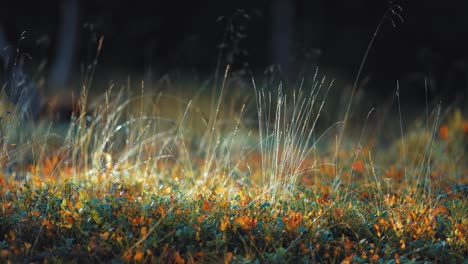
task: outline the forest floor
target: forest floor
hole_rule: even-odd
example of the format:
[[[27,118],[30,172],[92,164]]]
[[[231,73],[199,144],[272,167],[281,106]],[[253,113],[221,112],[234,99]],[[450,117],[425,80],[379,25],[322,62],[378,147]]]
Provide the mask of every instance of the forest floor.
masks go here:
[[[417,120],[401,120],[396,112],[393,128],[372,124],[373,111],[359,123],[349,121],[343,134],[344,122],[336,120],[329,123],[319,118],[340,105],[326,100],[327,87],[314,82],[312,91],[299,90],[287,94],[278,89],[268,92],[257,88],[246,100],[239,92],[232,96],[226,91],[230,84],[210,96],[198,94],[188,97],[143,91],[129,95],[126,90],[108,91],[90,100],[84,90],[80,100],[80,108],[68,122],[59,126],[46,121],[27,122],[12,115],[1,119],[0,182],[0,261],[4,263],[27,262],[63,262],[242,263],[406,263],[412,261],[463,263],[468,255],[468,177],[467,158],[468,122],[459,109],[445,111],[436,105]]]

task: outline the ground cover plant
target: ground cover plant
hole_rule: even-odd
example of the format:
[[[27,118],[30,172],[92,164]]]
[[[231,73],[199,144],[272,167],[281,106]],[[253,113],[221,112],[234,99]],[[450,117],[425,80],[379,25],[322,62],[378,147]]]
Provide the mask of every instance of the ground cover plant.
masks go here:
[[[101,97],[90,101],[85,85],[81,94],[79,107],[65,127],[52,124],[46,120],[32,122],[16,116],[14,106],[1,118],[0,237],[0,257],[3,262],[70,262],[247,263],[253,262],[358,263],[381,262],[402,263],[420,261],[460,263],[466,261],[468,224],[466,148],[468,124],[460,110],[435,106],[403,129],[403,118],[392,129],[398,136],[383,146],[376,137],[371,124],[373,110],[358,124],[348,124],[349,129],[358,128],[357,138],[345,132],[339,141],[341,122],[319,122],[321,113],[327,109],[327,95],[333,84],[317,73],[312,81],[287,92],[281,86],[260,88],[252,80],[249,97],[239,93],[227,70],[221,88],[212,98],[198,93],[183,96],[137,90],[109,88]]]

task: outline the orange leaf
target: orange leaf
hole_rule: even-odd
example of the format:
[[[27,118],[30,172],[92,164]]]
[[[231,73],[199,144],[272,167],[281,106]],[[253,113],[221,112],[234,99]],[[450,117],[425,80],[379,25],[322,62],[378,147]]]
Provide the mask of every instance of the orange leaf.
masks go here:
[[[220,224],[220,230],[224,232],[229,226],[230,224],[229,218],[225,215],[222,220]]]
[[[10,254],[11,253],[7,250],[4,249],[0,251],[0,258],[5,258],[9,256]]]
[[[24,244],[27,250],[29,250],[31,247],[31,243],[27,242],[24,242]]]
[[[462,127],[463,125],[463,130],[464,134],[468,134],[468,121],[464,121]]]
[[[198,223],[202,223],[206,217],[206,215],[199,215],[197,218]]]
[[[353,246],[353,244],[347,236],[345,239],[344,247],[345,251],[346,254],[350,254],[352,250]],[[352,256],[355,254],[351,254],[351,257]],[[350,259],[351,261],[352,259],[352,257]]]
[[[52,222],[47,219],[44,219],[41,224],[43,225],[41,226],[44,226],[48,228],[52,228],[54,225]]]
[[[131,251],[129,251],[125,253],[123,257],[124,258],[126,262],[130,262],[132,258],[132,254]]]
[[[100,238],[104,240],[107,240],[110,234],[107,230],[106,232],[100,234]]]
[[[144,218],[143,216],[138,216],[134,218],[133,219],[133,224],[138,225],[136,224],[141,224],[143,222]]]
[[[303,254],[304,253],[305,254],[309,252],[309,250],[304,243],[300,243],[300,247]]]
[[[138,249],[135,254],[133,259],[134,259],[135,262],[141,262],[143,260],[144,252],[142,250]]]
[[[9,234],[11,241],[15,241],[16,239],[16,233],[15,235],[14,231],[10,231]]]
[[[161,206],[159,206],[158,210],[159,208],[159,211],[163,217],[167,214],[166,213],[165,209]]]
[[[203,208],[205,211],[209,211],[211,210],[211,206],[205,199],[203,202]]]
[[[147,233],[147,228],[148,227],[145,226],[141,227],[141,228],[140,232],[142,236],[145,236]]]
[[[36,216],[36,217],[40,216],[40,212],[39,212],[35,210],[31,212],[31,215]]]
[[[444,140],[447,140],[449,137],[449,129],[447,125],[442,125],[439,129],[439,133],[440,137]]]
[[[327,206],[332,204],[333,202],[329,194],[328,193],[324,193],[321,198],[317,198],[317,203],[325,205],[327,205]]]
[[[374,254],[371,259],[371,260],[376,261],[380,259],[378,258],[380,258],[378,254]]]
[[[441,205],[437,206],[434,209],[434,216],[436,216],[440,214],[444,214],[448,213],[448,211],[446,207],[444,206],[439,206]]]
[[[376,224],[373,225],[373,226],[376,231],[378,237],[381,237],[380,229],[378,225]]]
[[[400,264],[401,263],[400,258],[398,253],[395,253],[394,258],[395,258],[395,262],[396,264]]]
[[[252,217],[247,216],[243,215],[244,216],[240,216],[235,219],[235,223],[239,225],[242,229],[246,231],[250,229],[254,226],[256,225],[256,219],[255,219]]]
[[[401,249],[405,249],[406,247],[405,241],[402,239],[400,241],[400,247]]]
[[[353,163],[352,168],[354,171],[361,172],[361,174],[364,170],[364,163],[360,160],[358,160]]]
[[[403,176],[403,172],[401,170],[397,170],[394,165],[390,165],[389,169],[386,171],[385,172],[385,176],[388,178],[394,178],[399,181],[402,177]]]
[[[283,217],[283,222],[286,226],[288,230],[294,230],[298,228],[303,218],[302,213],[298,212],[292,212],[289,217]]]
[[[185,260],[180,256],[179,252],[175,252],[174,257],[174,262],[177,264],[184,264],[185,262]]]
[[[341,263],[343,264],[352,263],[353,263],[353,259],[355,255],[354,253],[346,257],[345,258]]]
[[[230,263],[233,256],[233,253],[231,252],[227,252],[224,260],[224,264],[228,264]]]
[[[50,175],[55,168],[59,161],[59,158],[55,155],[50,158],[51,159],[46,159],[44,162],[42,169],[45,176],[52,176]]]

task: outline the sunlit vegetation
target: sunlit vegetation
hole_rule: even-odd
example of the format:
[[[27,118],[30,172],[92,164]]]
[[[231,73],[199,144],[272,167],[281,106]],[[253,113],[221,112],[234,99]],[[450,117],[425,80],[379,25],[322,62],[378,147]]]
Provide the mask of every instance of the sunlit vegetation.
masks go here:
[[[212,98],[200,93],[185,97],[134,89],[109,89],[100,97],[88,98],[86,86],[82,92],[79,107],[65,127],[45,120],[33,122],[16,117],[13,108],[1,118],[0,233],[0,262],[73,262],[236,263],[264,262],[269,263],[405,263],[409,261],[422,261],[462,263],[468,254],[468,174],[466,153],[468,134],[468,122],[459,110],[446,111],[437,105],[407,128],[383,148],[365,122],[347,125],[363,131],[357,139],[344,133],[343,144],[337,145],[341,122],[319,120],[328,102],[337,103],[326,95],[329,89],[340,89],[324,79],[314,78],[313,83],[301,85],[295,91],[272,87],[260,88],[254,83],[250,84],[250,95],[240,94],[228,75]],[[393,130],[400,133],[398,125]]]

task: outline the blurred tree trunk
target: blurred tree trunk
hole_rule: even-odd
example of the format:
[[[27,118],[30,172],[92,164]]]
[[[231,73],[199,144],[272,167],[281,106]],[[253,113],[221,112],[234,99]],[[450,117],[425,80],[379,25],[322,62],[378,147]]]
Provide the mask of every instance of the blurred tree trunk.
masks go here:
[[[60,21],[57,37],[58,42],[57,44],[57,48],[54,59],[51,65],[50,77],[49,81],[50,87],[57,92],[66,88],[65,86],[69,78],[74,58],[74,54],[76,50],[77,33],[78,23],[78,0],[63,0],[60,12]]]
[[[8,40],[5,33],[0,26],[0,58],[6,70],[5,83],[5,93],[8,97],[10,102],[14,105],[15,110],[21,117],[25,118],[36,119],[40,114],[43,101],[42,96],[36,83],[25,70],[24,63],[24,57],[19,46],[23,37],[19,40],[17,46],[13,46]],[[63,0],[60,13],[60,27],[57,34],[58,41],[56,55],[52,63],[50,72],[49,85],[55,94],[56,93],[67,89],[66,84],[69,78],[74,56],[77,35],[78,15],[78,0]]]
[[[290,69],[293,57],[293,52],[294,6],[294,2],[289,0],[273,0],[271,4],[271,9],[270,13],[271,17],[271,49],[272,63],[280,67],[282,78],[286,77],[292,69]]]

